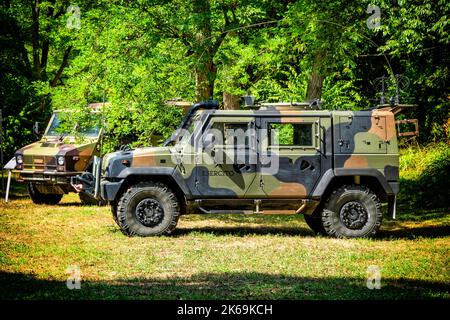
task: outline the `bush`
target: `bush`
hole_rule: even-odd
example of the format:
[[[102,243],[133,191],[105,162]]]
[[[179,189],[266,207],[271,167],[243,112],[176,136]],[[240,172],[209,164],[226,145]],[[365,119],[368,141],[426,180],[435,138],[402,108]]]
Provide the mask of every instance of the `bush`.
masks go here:
[[[448,185],[448,175],[450,171],[450,145],[444,142],[441,142],[422,147],[418,146],[411,146],[400,151],[400,192],[398,196],[398,203],[401,208],[408,209],[435,209],[450,208],[450,197]]]

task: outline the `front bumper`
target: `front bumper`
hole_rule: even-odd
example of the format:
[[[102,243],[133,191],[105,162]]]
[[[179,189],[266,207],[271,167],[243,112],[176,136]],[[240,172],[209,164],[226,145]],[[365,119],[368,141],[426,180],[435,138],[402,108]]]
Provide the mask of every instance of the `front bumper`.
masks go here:
[[[96,193],[95,187],[96,183],[96,179],[92,174],[88,173],[84,173],[78,176],[73,177],[71,181],[72,185],[82,185],[81,190],[82,192],[86,193],[90,196],[99,200],[114,201],[123,183],[123,180],[115,182],[110,181],[106,180],[101,180],[99,186],[99,191]]]
[[[60,172],[56,171],[36,170],[13,170],[12,173],[18,176],[17,180],[20,182],[33,182],[50,184],[65,185],[70,184],[71,177],[81,174],[81,172]]]
[[[124,180],[121,180],[116,182],[106,181],[105,180],[100,182],[100,194],[102,199],[108,201],[114,201],[122,185]]]

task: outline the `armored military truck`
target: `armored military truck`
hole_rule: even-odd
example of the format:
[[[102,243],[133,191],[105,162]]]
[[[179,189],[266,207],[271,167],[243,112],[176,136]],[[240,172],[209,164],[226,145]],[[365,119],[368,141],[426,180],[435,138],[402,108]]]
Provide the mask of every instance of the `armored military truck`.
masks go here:
[[[71,184],[71,177],[78,175],[87,170],[92,164],[93,157],[100,154],[100,147],[99,143],[102,132],[100,121],[100,109],[104,104],[90,104],[88,119],[81,125],[75,125],[71,127],[66,126],[72,122],[68,120],[72,115],[68,110],[60,110],[54,111],[41,139],[16,151],[15,156],[16,167],[13,171],[17,176],[17,181],[26,183],[30,197],[35,204],[58,204],[63,195],[76,190]],[[97,200],[84,192],[80,192],[79,196],[82,203],[89,204],[96,204]]]
[[[125,150],[108,154],[96,164],[93,181],[82,176],[74,178],[74,183],[87,192],[109,202],[114,219],[125,235],[147,236],[169,234],[175,229],[180,215],[190,213],[223,214],[227,213],[260,214],[284,213],[303,214],[307,223],[315,233],[337,237],[367,237],[375,235],[382,222],[382,203],[386,203],[388,214],[395,214],[395,200],[399,187],[398,153],[396,129],[392,107],[387,105],[361,111],[336,111],[322,110],[308,103],[288,103],[268,104],[248,110],[219,110],[217,102],[206,102],[193,105],[174,134],[160,147]]]

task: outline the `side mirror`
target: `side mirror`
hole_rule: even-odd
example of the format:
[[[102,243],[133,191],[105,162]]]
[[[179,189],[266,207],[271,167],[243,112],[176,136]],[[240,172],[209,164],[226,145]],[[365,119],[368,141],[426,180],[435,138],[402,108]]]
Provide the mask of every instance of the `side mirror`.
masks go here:
[[[39,126],[39,122],[36,121],[33,126],[33,131],[34,135],[38,136],[40,135]]]

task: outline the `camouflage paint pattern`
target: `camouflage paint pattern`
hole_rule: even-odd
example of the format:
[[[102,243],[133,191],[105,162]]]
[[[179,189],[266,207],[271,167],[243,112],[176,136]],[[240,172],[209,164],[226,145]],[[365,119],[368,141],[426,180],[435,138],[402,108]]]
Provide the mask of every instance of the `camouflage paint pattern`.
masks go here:
[[[305,199],[310,197],[327,171],[337,169],[378,170],[388,182],[398,182],[398,150],[394,115],[389,109],[378,109],[354,112],[350,111],[306,110],[293,107],[285,108],[268,107],[255,110],[226,111],[222,110],[203,110],[198,112],[201,129],[194,133],[187,144],[170,147],[146,148],[113,153],[106,156],[103,163],[103,184],[106,188],[111,178],[122,181],[132,174],[143,174],[148,179],[157,172],[171,172],[172,176],[178,176],[177,183],[186,185],[189,194],[185,194],[188,199],[223,199],[223,203],[228,199]],[[206,152],[202,148],[192,151],[192,142],[201,140],[202,134],[215,122],[236,123],[248,123],[256,128],[255,141],[259,141],[256,164],[217,163],[198,160],[211,158],[211,154]],[[262,134],[263,130],[268,128],[269,123],[295,123],[310,124],[312,128],[312,145],[270,146],[267,135]],[[275,159],[278,165],[275,171],[266,171],[262,158]],[[215,153],[224,153],[227,158],[229,150],[225,147],[216,146]],[[187,154],[195,160],[187,162],[182,161]]]
[[[53,190],[57,193],[65,193],[74,191],[70,184],[70,177],[75,176],[87,170],[92,162],[93,156],[100,156],[99,137],[76,137],[68,135],[61,139],[58,137],[44,135],[41,140],[21,148],[15,152],[16,157],[19,155],[23,157],[23,164],[18,166],[12,171],[18,175],[18,181],[38,183],[40,188],[44,190],[46,185],[49,190]],[[64,166],[59,166],[57,162],[57,157],[64,157],[65,161]],[[58,185],[58,189],[54,189],[53,185]]]

